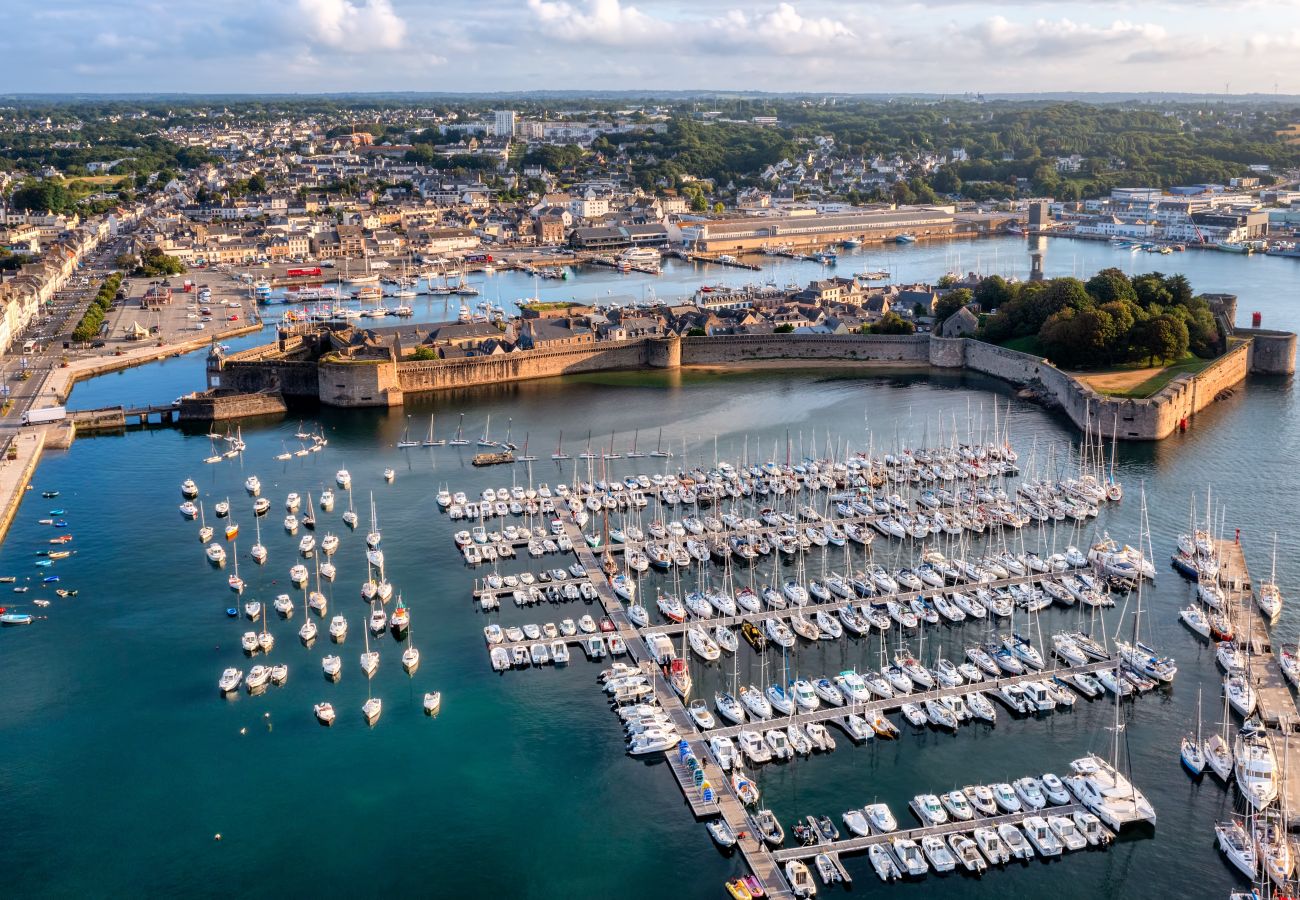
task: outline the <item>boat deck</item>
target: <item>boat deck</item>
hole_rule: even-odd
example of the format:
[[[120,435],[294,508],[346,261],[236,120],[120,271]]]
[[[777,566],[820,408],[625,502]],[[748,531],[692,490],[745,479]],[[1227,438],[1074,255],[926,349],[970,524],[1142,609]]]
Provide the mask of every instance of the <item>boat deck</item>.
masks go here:
[[[1095,672],[1116,667],[1115,660],[1103,660],[1070,667],[1048,668],[1019,675],[914,693],[907,695],[842,706],[825,705],[813,711],[786,716],[781,715],[765,720],[751,720],[744,724],[712,729],[704,733],[706,737],[734,737],[747,730],[766,730],[770,727],[782,727],[792,724],[804,724],[830,721],[843,727],[839,721],[851,713],[863,714],[877,712],[886,713],[899,710],[905,703],[922,703],[944,697],[965,695],[978,690],[983,692],[992,701],[997,699],[992,692],[1000,687],[1047,679],[1057,675],[1062,676]]]

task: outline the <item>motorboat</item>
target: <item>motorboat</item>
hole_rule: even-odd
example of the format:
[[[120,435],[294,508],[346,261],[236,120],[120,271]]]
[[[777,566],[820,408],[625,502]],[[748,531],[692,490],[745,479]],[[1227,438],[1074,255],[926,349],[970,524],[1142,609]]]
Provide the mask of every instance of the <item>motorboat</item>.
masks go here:
[[[1063,850],[1063,845],[1045,818],[1038,816],[1029,816],[1022,823],[1026,835],[1030,843],[1039,855],[1045,857],[1059,856]]]
[[[916,842],[908,838],[899,837],[893,839],[890,843],[890,847],[906,875],[913,878],[923,877],[929,870],[929,866],[924,855]]]
[[[228,667],[223,672],[218,683],[219,691],[224,694],[230,693],[237,690],[244,676],[243,672],[233,667]]]
[[[882,844],[871,844],[868,849],[869,858],[874,870],[880,879],[885,882],[893,881],[903,877],[898,864],[887,848]]]
[[[994,816],[998,814],[999,807],[991,788],[986,785],[970,785],[963,788],[962,792],[972,808],[983,816]]]
[[[957,859],[953,854],[948,845],[940,835],[928,834],[921,837],[921,848],[931,866],[937,872],[942,873],[952,871],[956,868]]]
[[[996,833],[1008,850],[1011,856],[1017,859],[1031,859],[1034,855],[1034,848],[1026,839],[1025,835],[1015,823],[1004,823],[997,826]]]
[[[909,805],[923,825],[929,826],[946,824],[950,817],[936,794],[919,794],[913,798]]]
[[[1271,741],[1264,728],[1252,719],[1243,725],[1236,739],[1233,755],[1235,761],[1234,770],[1238,787],[1253,809],[1261,810],[1272,804],[1278,796],[1279,778],[1277,761]],[[1110,824],[1102,814],[1098,813],[1106,824]]]
[[[884,834],[898,830],[898,824],[887,805],[883,803],[873,803],[865,806],[862,811],[872,829],[877,833]]]
[[[972,838],[960,833],[949,835],[948,844],[952,852],[966,871],[976,874],[982,873],[988,866],[976,843]]]

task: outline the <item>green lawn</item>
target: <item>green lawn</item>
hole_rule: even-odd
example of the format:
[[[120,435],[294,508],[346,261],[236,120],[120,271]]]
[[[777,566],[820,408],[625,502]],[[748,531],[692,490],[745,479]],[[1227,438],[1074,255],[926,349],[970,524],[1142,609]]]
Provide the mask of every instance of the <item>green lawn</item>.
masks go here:
[[[1140,383],[1129,390],[1112,393],[1111,396],[1115,396],[1134,399],[1141,399],[1149,397],[1158,392],[1177,376],[1184,374],[1194,374],[1205,368],[1212,360],[1203,359],[1189,354],[1184,360],[1169,366],[1157,374]]]
[[[1015,351],[1022,352],[1041,357],[1043,354],[1039,345],[1037,335],[1027,335],[1009,340],[1000,345]]]

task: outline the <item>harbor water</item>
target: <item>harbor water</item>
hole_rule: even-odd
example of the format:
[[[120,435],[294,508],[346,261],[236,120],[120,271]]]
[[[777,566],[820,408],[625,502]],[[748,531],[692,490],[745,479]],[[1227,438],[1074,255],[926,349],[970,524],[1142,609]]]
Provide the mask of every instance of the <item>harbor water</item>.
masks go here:
[[[594,681],[599,668],[577,654],[568,667],[492,673],[481,633],[489,620],[512,626],[597,613],[579,603],[481,613],[469,597],[476,573],[463,566],[435,491],[575,481],[575,461],[551,462],[559,431],[574,458],[586,447],[653,450],[659,439],[676,454],[668,468],[791,455],[943,442],[992,432],[995,412],[1026,465],[1064,459],[1075,434],[1056,416],[1016,399],[1007,385],[980,376],[869,369],[591,374],[415,398],[403,409],[310,412],[330,442],[324,451],[281,462],[274,455],[297,448],[298,418],[243,429],[247,449],[240,459],[204,466],[210,438],[165,428],[78,440],[70,451],[47,453],[0,554],[0,571],[31,591],[0,595],[0,604],[47,617],[0,633],[0,807],[12,895],[329,895],[722,897],[722,881],[745,870],[740,858],[722,855],[691,816],[666,765],[625,756],[622,731]],[[1193,591],[1166,563],[1194,498],[1202,516],[1207,486],[1223,509],[1227,536],[1239,527],[1255,577],[1268,575],[1276,530],[1278,579],[1289,602],[1276,628],[1283,641],[1300,633],[1300,518],[1289,450],[1300,444],[1300,412],[1293,379],[1256,379],[1197,417],[1190,432],[1157,444],[1120,445],[1116,469],[1127,496],[1081,530],[1025,528],[1026,547],[1084,545],[1100,530],[1136,544],[1144,489],[1160,577],[1144,594],[1143,638],[1179,662],[1176,683],[1123,705],[1125,762],[1160,815],[1157,828],[1127,832],[1111,849],[1010,866],[977,880],[958,875],[884,887],[863,857],[846,857],[857,895],[946,891],[952,896],[1151,897],[1153,885],[1194,885],[1194,896],[1223,897],[1240,880],[1213,847],[1213,823],[1233,811],[1233,796],[1209,777],[1193,783],[1178,765],[1178,741],[1194,724],[1200,688],[1207,731],[1223,716],[1214,654],[1176,619]],[[904,728],[901,740],[855,746],[835,727],[836,751],[750,771],[783,824],[883,799],[904,824],[913,794],[1068,769],[1069,760],[1112,744],[1113,704],[1082,699],[1069,712],[962,727],[954,734]],[[1300,329],[1291,305],[1297,261],[1190,252],[1162,258],[1062,240],[1047,247],[1047,273],[1087,275],[1104,266],[1186,273],[1197,290],[1238,293],[1242,318],[1259,309],[1268,327]],[[338,496],[333,514],[317,511],[317,536],[341,535],[328,615],[343,612],[352,628],[341,648],[322,635],[310,650],[297,641],[304,597],[288,583],[299,540],[281,527],[287,492],[318,495],[328,485]],[[357,663],[368,609],[360,598],[370,493],[378,510],[387,575],[412,611],[411,637],[424,659],[409,678],[390,635],[373,642],[382,663],[369,685]],[[1023,239],[874,249],[840,259],[840,273],[889,268],[898,280],[933,280],[948,270],[1027,274]],[[676,297],[697,283],[805,282],[823,267],[789,262],[773,273],[721,272],[672,263],[659,279],[600,271],[541,286],[543,298]],[[287,685],[220,698],[215,681],[225,667],[249,668],[238,639],[256,625],[227,618],[225,608],[285,592],[298,602],[294,618],[267,623],[278,639],[268,661],[290,665]],[[202,353],[93,380],[74,389],[71,407],[164,401],[202,384]],[[880,664],[879,637],[802,645],[790,658],[768,652],[765,665],[742,643],[737,665],[740,684],[778,681],[782,664],[814,677]],[[239,572],[249,585],[238,600],[203,555],[196,524],[177,515],[181,480],[196,480],[210,526],[215,502],[229,497],[239,526]],[[438,438],[449,438],[464,414],[465,437],[476,441],[490,415],[493,438],[527,439],[537,463],[480,470],[469,465],[475,446],[397,449],[406,429],[419,441],[435,415]],[[982,626],[926,628],[923,655],[957,657]],[[260,524],[269,562],[253,565],[254,518],[243,480],[256,473],[273,507]],[[32,565],[58,531],[39,519],[65,518],[75,554],[44,569]],[[732,684],[732,661],[692,663],[699,698]],[[532,280],[506,272],[485,279],[484,297],[532,295]],[[337,469],[348,468],[361,527],[351,534],[340,519],[348,498],[333,482]],[[608,475],[663,471],[664,459],[610,460]],[[502,572],[540,571],[572,560],[522,558],[502,563]],[[368,729],[359,712],[368,690],[385,701],[382,719]],[[882,565],[907,564],[896,543],[877,538],[872,548]],[[323,680],[319,660],[332,651],[344,660],[340,683]],[[1053,609],[1040,618],[1044,637],[1079,617]],[[327,730],[312,718],[313,703],[332,701],[339,721]],[[442,691],[442,712],[430,720],[420,706],[425,690]],[[1131,629],[1122,606],[1106,614],[1107,631]],[[805,576],[821,575],[822,552],[812,552]]]

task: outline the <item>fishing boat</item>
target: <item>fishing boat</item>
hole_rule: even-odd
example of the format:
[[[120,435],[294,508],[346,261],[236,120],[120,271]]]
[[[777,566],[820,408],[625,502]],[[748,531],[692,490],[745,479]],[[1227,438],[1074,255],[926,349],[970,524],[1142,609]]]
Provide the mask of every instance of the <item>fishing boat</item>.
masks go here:
[[[336,716],[334,708],[331,703],[325,702],[314,704],[313,709],[314,715],[321,725],[328,727],[334,723]]]
[[[441,704],[441,692],[437,691],[433,691],[424,693],[423,706],[426,715],[433,716],[437,714],[440,710]]]

